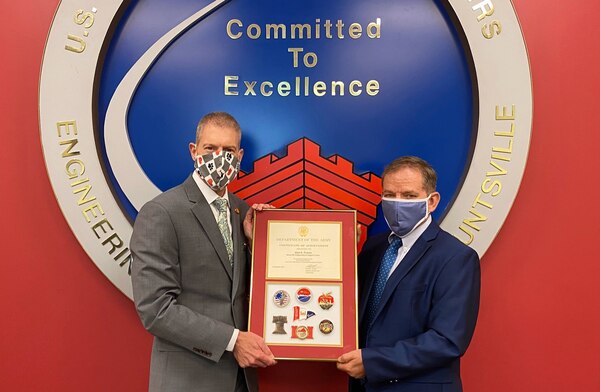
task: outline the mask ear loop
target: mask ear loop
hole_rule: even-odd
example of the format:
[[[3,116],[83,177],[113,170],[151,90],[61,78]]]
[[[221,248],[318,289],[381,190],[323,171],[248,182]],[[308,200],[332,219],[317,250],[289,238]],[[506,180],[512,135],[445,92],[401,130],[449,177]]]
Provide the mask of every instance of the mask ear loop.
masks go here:
[[[416,228],[423,224],[428,218],[430,216],[428,202],[432,194],[428,194],[427,198],[416,200],[412,200],[415,202],[424,202],[425,204],[425,214],[423,218],[418,221],[415,225],[408,233],[403,236],[401,236],[401,238],[405,238],[406,237],[416,230]]]
[[[425,213],[424,217],[420,220],[419,221],[407,235],[408,235],[413,232],[416,228],[423,224],[429,217],[430,215],[429,210],[429,206],[428,202],[431,197],[431,195],[430,193],[427,197],[427,198],[421,200],[425,203]]]

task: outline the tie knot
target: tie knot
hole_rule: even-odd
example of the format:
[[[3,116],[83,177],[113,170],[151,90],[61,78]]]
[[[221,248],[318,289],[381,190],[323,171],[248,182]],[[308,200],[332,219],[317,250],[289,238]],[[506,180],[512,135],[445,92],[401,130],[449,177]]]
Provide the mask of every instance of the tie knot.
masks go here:
[[[398,250],[402,245],[402,239],[399,237],[395,235],[393,235],[389,246],[396,250]]]
[[[220,198],[215,199],[213,203],[215,204],[220,214],[221,213],[226,213],[227,209],[227,200],[223,198],[219,197]]]

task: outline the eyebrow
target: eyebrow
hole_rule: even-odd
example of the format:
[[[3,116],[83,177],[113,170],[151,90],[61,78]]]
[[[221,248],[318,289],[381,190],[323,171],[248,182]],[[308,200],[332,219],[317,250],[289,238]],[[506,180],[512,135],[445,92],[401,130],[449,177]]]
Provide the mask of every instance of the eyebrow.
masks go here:
[[[236,149],[238,148],[237,145],[226,145],[221,147],[223,149]],[[213,143],[206,143],[202,144],[203,149],[204,148],[209,147],[216,147],[218,146]]]
[[[419,192],[411,191],[405,191],[399,193],[402,196],[414,196],[418,197],[419,196]],[[382,195],[388,195],[390,194],[395,195],[398,193],[389,190],[383,190],[382,193]]]

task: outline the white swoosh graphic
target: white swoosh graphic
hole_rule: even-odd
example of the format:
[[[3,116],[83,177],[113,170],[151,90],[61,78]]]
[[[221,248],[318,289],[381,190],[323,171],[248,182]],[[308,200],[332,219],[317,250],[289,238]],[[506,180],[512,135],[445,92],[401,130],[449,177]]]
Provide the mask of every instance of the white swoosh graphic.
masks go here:
[[[128,134],[127,119],[131,101],[140,83],[150,68],[168,46],[192,25],[229,0],[216,0],[191,16],[172,29],[152,45],[138,60],[127,73],[116,89],[110,101],[105,118],[105,132],[104,136],[107,154],[111,167],[120,186],[129,200],[138,212],[145,203],[161,193],[160,189],[150,180],[139,163],[135,155]]]

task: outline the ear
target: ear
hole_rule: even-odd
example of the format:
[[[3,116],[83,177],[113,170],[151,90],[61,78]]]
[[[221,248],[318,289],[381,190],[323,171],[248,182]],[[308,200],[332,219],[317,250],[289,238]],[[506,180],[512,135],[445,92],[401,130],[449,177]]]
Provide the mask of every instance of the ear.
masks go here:
[[[243,149],[239,149],[238,154],[238,159],[240,163],[241,163],[243,155],[244,155],[244,151]]]
[[[429,213],[433,213],[437,207],[440,201],[441,197],[439,193],[437,192],[433,192],[430,197],[428,201],[428,205]]]
[[[192,160],[195,161],[196,161],[196,152],[197,154],[196,144],[192,143],[189,143],[189,150],[191,157]]]

